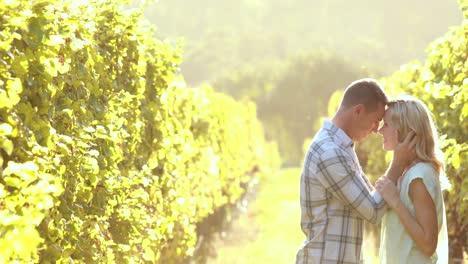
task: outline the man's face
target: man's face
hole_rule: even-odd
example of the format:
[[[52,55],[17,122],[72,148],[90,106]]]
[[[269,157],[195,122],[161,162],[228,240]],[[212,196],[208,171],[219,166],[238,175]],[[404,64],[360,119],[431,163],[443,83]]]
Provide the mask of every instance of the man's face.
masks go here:
[[[364,106],[363,110],[357,116],[355,133],[354,134],[354,141],[358,141],[362,140],[366,137],[373,132],[376,133],[379,127],[379,125],[384,116],[385,112],[385,108],[384,104],[378,104],[376,109],[368,111]]]

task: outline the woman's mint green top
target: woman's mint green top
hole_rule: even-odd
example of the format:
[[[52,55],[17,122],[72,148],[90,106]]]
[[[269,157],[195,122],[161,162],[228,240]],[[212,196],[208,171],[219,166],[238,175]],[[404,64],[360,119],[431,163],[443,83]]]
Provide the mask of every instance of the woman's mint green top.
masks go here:
[[[396,213],[390,209],[383,215],[381,226],[381,235],[379,255],[379,262],[383,264],[391,264],[395,263],[402,264],[406,263],[410,264],[429,263],[448,263],[448,242],[445,209],[438,173],[434,169],[431,163],[426,163],[420,162],[411,167],[402,177],[400,183],[400,198],[403,203],[409,210],[415,219],[415,212],[413,204],[409,195],[409,188],[411,183],[414,179],[421,178],[431,196],[436,208],[439,234],[438,239],[437,249],[433,256],[429,257],[423,254],[413,241],[401,223]]]

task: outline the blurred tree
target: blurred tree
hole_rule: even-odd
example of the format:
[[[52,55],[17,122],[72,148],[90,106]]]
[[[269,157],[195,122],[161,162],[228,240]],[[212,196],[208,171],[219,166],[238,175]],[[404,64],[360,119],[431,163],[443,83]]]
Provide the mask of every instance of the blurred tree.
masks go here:
[[[385,67],[388,74],[401,64],[414,59],[424,59],[424,48],[435,38],[446,32],[449,26],[458,25],[462,18],[455,1],[431,1],[415,0],[410,2],[401,0],[387,1],[357,0],[353,1],[331,0],[293,0],[289,1],[277,0],[226,0],[222,1],[206,0],[195,1],[177,0],[161,0],[147,6],[145,13],[159,27],[158,36],[164,38],[175,39],[184,38],[186,44],[183,64],[181,68],[188,83],[194,85],[217,78],[224,71],[228,71],[245,64],[273,58],[280,58],[320,47],[330,49],[339,55],[357,59],[362,63],[377,62]]]

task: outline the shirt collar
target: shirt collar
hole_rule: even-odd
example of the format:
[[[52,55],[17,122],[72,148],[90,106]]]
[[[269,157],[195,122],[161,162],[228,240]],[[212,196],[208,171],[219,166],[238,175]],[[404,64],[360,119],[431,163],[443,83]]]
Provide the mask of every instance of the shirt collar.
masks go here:
[[[337,142],[340,146],[347,147],[354,147],[354,143],[348,135],[340,128],[339,128],[329,120],[324,120],[323,124],[323,128],[329,132],[337,141]]]

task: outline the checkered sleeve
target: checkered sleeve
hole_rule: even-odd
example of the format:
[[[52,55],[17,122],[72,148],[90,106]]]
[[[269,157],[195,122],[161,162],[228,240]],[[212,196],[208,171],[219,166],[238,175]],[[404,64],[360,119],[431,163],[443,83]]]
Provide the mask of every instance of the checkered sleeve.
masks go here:
[[[359,174],[362,173],[353,168],[351,157],[345,150],[338,148],[334,148],[323,152],[319,159],[317,166],[318,172],[317,177],[326,190],[348,207],[352,208],[360,217],[372,223],[377,224],[380,220],[385,211],[385,202],[376,200],[364,181]]]
[[[385,202],[382,197],[377,191],[371,183],[365,174],[363,174],[361,175],[365,182],[366,182],[366,186],[368,187],[371,192],[372,197],[373,197],[377,204],[378,203]],[[385,205],[387,205],[386,202]]]

